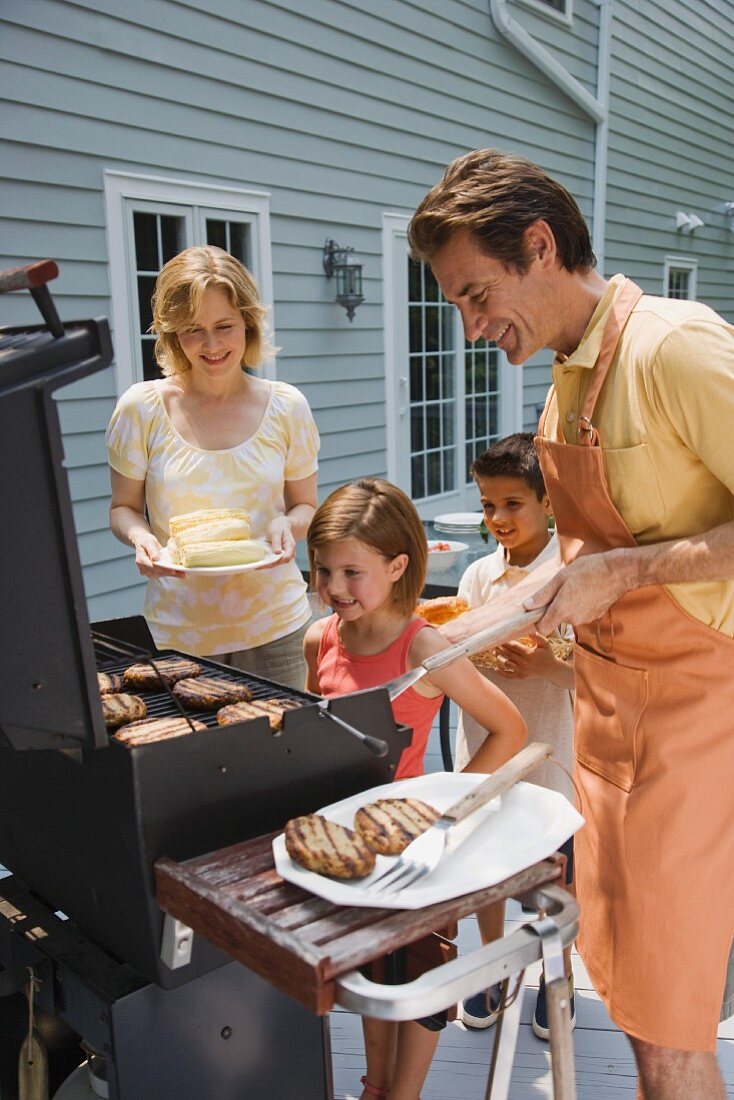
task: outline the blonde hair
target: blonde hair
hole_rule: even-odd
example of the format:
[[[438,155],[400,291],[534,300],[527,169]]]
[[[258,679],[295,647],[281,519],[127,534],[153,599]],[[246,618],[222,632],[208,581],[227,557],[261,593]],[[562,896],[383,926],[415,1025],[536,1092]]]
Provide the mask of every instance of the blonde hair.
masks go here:
[[[390,561],[402,553],[408,556],[408,565],[394,585],[393,594],[397,606],[402,613],[409,614],[413,612],[425,582],[427,562],[427,544],[426,533],[413,503],[402,490],[388,481],[378,478],[364,478],[333,491],[317,510],[310,525],[307,538],[312,588],[315,580],[315,553],[320,547],[350,538],[357,539]]]
[[[148,331],[156,333],[155,356],[163,374],[169,376],[190,370],[190,364],[181,347],[178,334],[190,326],[200,312],[205,292],[211,288],[221,288],[226,292],[232,306],[241,312],[245,323],[246,343],[242,367],[256,367],[276,352],[267,339],[266,329],[267,309],[261,304],[258,288],[250,272],[234,257],[217,246],[192,246],[170,259],[158,274],[152,299],[153,322]]]

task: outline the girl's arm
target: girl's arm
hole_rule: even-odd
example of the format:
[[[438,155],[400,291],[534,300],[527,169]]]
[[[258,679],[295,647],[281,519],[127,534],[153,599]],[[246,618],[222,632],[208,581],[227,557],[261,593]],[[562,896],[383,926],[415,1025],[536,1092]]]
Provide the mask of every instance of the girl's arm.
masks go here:
[[[297,542],[305,537],[316,509],[317,499],[317,473],[305,478],[293,481],[284,481],[284,495],[285,513],[272,520],[268,527],[267,536],[274,551],[283,551],[276,565],[280,565],[294,558]]]
[[[488,737],[464,770],[483,773],[492,772],[521,749],[527,738],[527,726],[518,708],[497,686],[482,676],[466,657],[462,657],[418,682],[414,689],[423,694],[433,694],[437,690],[443,692],[488,731]],[[449,643],[434,629],[425,627],[414,637],[409,656],[411,667],[421,664],[426,658],[447,648]]]
[[[138,570],[144,576],[181,576],[181,573],[155,564],[162,548],[159,542],[152,532],[145,516],[145,482],[129,478],[110,468],[111,485],[110,526],[113,534],[121,541],[135,548],[135,559]]]
[[[304,638],[304,654],[308,669],[305,690],[317,694],[321,694],[317,666],[318,654],[322,636],[328,619],[324,618],[311,623]]]

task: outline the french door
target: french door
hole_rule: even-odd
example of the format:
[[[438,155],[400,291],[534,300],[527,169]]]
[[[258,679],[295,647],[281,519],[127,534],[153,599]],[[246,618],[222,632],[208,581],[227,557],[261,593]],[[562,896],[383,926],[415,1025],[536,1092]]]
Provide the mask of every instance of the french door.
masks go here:
[[[445,300],[429,267],[409,258],[406,233],[408,218],[401,215],[384,215],[383,223],[388,451],[388,476],[410,495],[424,519],[443,511],[477,509],[476,490],[467,474],[472,460],[497,439],[520,428],[522,371],[509,365],[501,351],[481,340],[472,344],[465,340],[458,310]]]

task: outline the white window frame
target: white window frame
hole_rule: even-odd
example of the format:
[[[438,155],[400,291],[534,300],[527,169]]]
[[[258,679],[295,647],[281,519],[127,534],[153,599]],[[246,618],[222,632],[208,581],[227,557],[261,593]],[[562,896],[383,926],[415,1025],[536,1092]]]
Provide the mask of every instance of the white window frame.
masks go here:
[[[399,431],[410,431],[409,418],[400,418],[400,406],[409,403],[409,379],[397,369],[399,364],[408,364],[408,332],[407,265],[404,287],[398,287],[395,276],[396,262],[401,255],[407,257],[407,229],[412,215],[400,212],[384,212],[382,216],[382,239],[386,429],[386,459],[387,477],[410,494],[410,485],[401,484],[402,479],[399,458]],[[500,404],[499,417],[499,433],[504,436],[523,429],[523,367],[511,364],[500,350],[499,369]],[[450,493],[424,498],[414,503],[422,517],[432,518],[438,504],[460,508],[475,503],[475,493],[465,485],[460,472],[465,447],[463,427],[456,437],[456,452],[459,465],[457,489]],[[464,399],[463,366],[457,373],[457,408],[463,408]]]
[[[518,4],[552,21],[568,26],[572,25],[573,19],[573,0],[565,0],[564,11],[555,10],[542,0],[517,0]]]
[[[133,296],[135,282],[132,214],[135,209],[156,208],[156,212],[178,214],[187,219],[188,230],[195,236],[192,243],[204,243],[202,220],[206,217],[217,216],[224,218],[229,214],[251,223],[252,269],[260,289],[263,304],[270,308],[268,337],[274,344],[273,287],[270,224],[270,192],[229,188],[177,179],[104,170],[104,183],[111,298],[111,319],[115,352],[116,387],[118,395],[143,376],[138,369],[139,356],[138,335],[135,330],[136,306]],[[264,377],[272,379],[276,377],[275,362],[272,358],[261,364]]]
[[[689,291],[688,300],[697,300],[697,282],[698,260],[689,256],[666,255],[664,261],[663,284],[663,297],[669,297],[669,282],[671,269],[679,269],[689,272]]]

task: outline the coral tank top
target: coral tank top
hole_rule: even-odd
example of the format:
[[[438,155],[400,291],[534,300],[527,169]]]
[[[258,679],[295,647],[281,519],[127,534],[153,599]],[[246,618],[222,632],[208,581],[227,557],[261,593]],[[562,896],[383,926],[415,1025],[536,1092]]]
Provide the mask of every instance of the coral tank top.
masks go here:
[[[317,659],[317,670],[321,694],[327,698],[379,686],[408,670],[408,657],[411,644],[419,630],[432,627],[423,620],[411,621],[401,635],[383,652],[373,655],[357,655],[348,651],[342,643],[338,628],[340,619],[334,614],[329,618],[320,643]],[[395,775],[396,780],[425,774],[423,764],[429,735],[434,719],[440,708],[444,695],[428,698],[418,693],[411,687],[391,703],[396,723],[410,726],[413,731],[411,743],[402,753]]]

